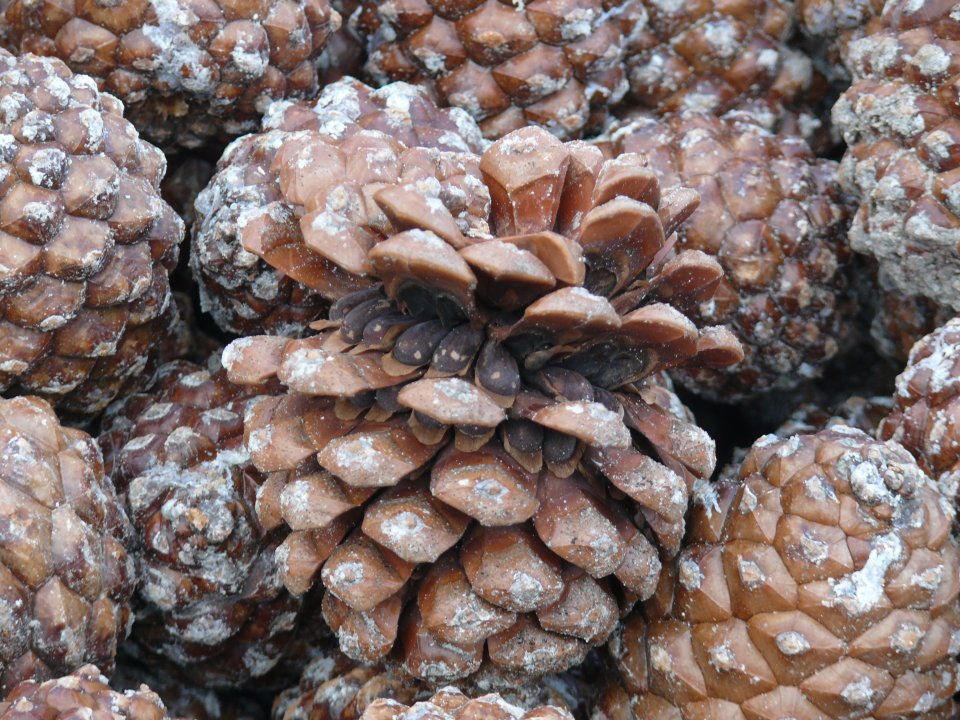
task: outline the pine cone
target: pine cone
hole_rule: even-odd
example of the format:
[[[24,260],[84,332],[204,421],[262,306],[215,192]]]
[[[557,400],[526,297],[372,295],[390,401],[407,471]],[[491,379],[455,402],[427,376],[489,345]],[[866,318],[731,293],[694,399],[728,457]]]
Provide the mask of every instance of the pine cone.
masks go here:
[[[0,399],[0,618],[0,691],[6,692],[20,681],[35,678],[41,681],[93,661],[108,671],[112,668],[118,644],[127,634],[131,620],[130,603],[135,580],[134,562],[127,549],[131,547],[129,522],[111,484],[104,477],[103,461],[97,445],[86,433],[61,426],[49,404],[35,397]]]
[[[431,201],[439,200],[454,217],[460,233],[485,232],[489,200],[473,154],[483,143],[476,126],[462,111],[439,111],[422,90],[400,83],[375,91],[350,77],[326,87],[314,105],[290,102],[273,104],[264,121],[264,132],[239,139],[227,149],[209,186],[198,196],[190,262],[201,289],[202,306],[224,330],[240,334],[258,333],[296,334],[327,311],[328,302],[371,283],[367,279],[337,265],[338,257],[328,258],[316,245],[336,232],[350,237],[350,244],[371,240],[388,223],[371,199],[359,196],[360,187],[368,194],[388,183],[400,190],[409,185],[424,189]],[[305,172],[287,161],[294,155],[309,163],[316,152],[316,179],[334,183],[338,191],[329,193],[321,206],[321,186],[296,186],[296,176]]]
[[[485,647],[492,666],[526,676],[559,672],[581,661],[591,645],[602,643],[633,599],[651,593],[661,566],[652,539],[666,555],[678,551],[688,494],[695,481],[709,477],[715,461],[713,442],[686,416],[679,401],[654,374],[683,362],[725,364],[743,357],[737,342],[725,328],[698,329],[683,313],[712,294],[721,277],[718,263],[693,250],[663,261],[672,231],[696,206],[696,194],[681,188],[661,197],[656,176],[633,155],[605,162],[599,150],[580,142],[565,145],[542,129],[526,128],[497,141],[479,160],[495,238],[465,237],[444,207],[413,187],[380,189],[374,197],[385,216],[382,240],[345,247],[340,234],[313,245],[333,258],[346,257],[374,285],[335,302],[316,336],[301,340],[267,337],[244,338],[229,345],[222,358],[232,380],[243,384],[278,377],[291,394],[256,404],[245,423],[246,445],[258,469],[272,474],[258,495],[257,512],[267,529],[286,524],[294,531],[281,548],[283,580],[294,594],[306,591],[317,579],[326,589],[324,615],[350,657],[372,663],[391,652],[405,673],[441,683],[481,670]],[[308,188],[316,176],[302,171],[291,186]],[[283,156],[287,167],[304,167],[296,152]]]
[[[836,180],[836,163],[815,158],[803,140],[795,136],[769,133],[738,115],[723,118],[689,113],[660,119],[638,117],[615,128],[608,134],[613,153],[643,153],[665,187],[681,184],[699,191],[700,206],[679,230],[679,247],[699,250],[715,257],[726,271],[716,294],[698,306],[695,317],[707,324],[728,323],[743,344],[746,357],[743,363],[724,370],[697,368],[678,370],[676,376],[699,393],[728,403],[768,390],[795,387],[803,378],[817,377],[838,349],[838,341],[845,333],[845,315],[851,314],[846,292],[852,258],[845,241],[847,212]]]
[[[821,430],[837,426],[843,426],[857,429],[872,436],[876,434],[877,429],[883,419],[892,409],[894,404],[891,398],[878,396],[870,397],[851,396],[841,403],[832,407],[825,407],[816,403],[805,403],[799,406],[777,430],[775,434],[781,437],[788,437],[799,434],[813,434]]]
[[[91,75],[101,89],[114,95],[125,104],[127,117],[150,141],[167,148],[192,148],[256,130],[263,107],[273,100],[291,97],[313,97],[319,88],[315,62],[330,32],[338,28],[341,20],[326,0],[207,0],[123,0],[84,0],[74,3],[37,3],[30,0],[12,0],[4,15],[9,26],[8,45],[17,51],[59,57],[75,72]]]
[[[646,20],[632,38],[628,63],[631,95],[642,106],[664,114],[689,110],[719,114],[757,98],[779,110],[800,103],[813,88],[815,80],[811,61],[804,53],[785,44],[793,31],[794,8],[787,0],[762,0],[753,4],[749,10],[719,0],[662,2],[658,0],[635,0]]]
[[[879,437],[898,441],[913,454],[921,468],[939,481],[944,492],[954,498],[960,485],[960,354],[960,319],[954,318],[921,340],[912,348],[906,368],[896,379],[895,407],[879,426]]]
[[[802,31],[829,63],[833,72],[849,84],[849,76],[845,66],[848,61],[849,46],[853,42],[878,30],[885,0],[797,0],[796,9],[799,26]]]
[[[553,706],[545,705],[526,711],[505,701],[499,694],[490,694],[472,699],[455,688],[448,687],[440,690],[428,700],[417,703],[411,707],[390,699],[380,699],[372,701],[362,716],[360,720],[471,720],[476,717],[486,720],[573,720],[573,716],[567,710]]]
[[[924,295],[903,295],[882,271],[878,274],[877,287],[872,288],[878,306],[870,327],[870,332],[873,342],[880,353],[903,364],[907,362],[911,349],[915,343],[947,322],[955,313]]]
[[[0,720],[66,720],[86,718],[96,719],[107,718],[114,720],[171,720],[159,696],[144,685],[137,689],[122,693],[111,690],[106,679],[94,665],[86,665],[71,674],[44,682],[29,681],[19,684],[0,704]]]
[[[954,659],[960,639],[960,550],[950,533],[953,507],[903,448],[894,443],[881,443],[854,429],[837,427],[816,434],[758,440],[740,468],[739,481],[722,481],[693,512],[688,543],[643,615],[633,614],[610,647],[620,670],[619,683],[606,691],[593,717],[644,720],[710,718],[955,718],[956,665]]]
[[[268,674],[282,658],[300,615],[301,599],[289,595],[278,580],[275,553],[285,533],[265,530],[259,523],[254,509],[256,494],[265,479],[251,464],[243,446],[243,415],[254,400],[270,389],[263,386],[239,387],[228,382],[223,371],[210,372],[188,362],[164,365],[151,392],[130,396],[109,408],[100,441],[118,490],[125,496],[140,548],[141,562],[138,617],[131,638],[130,651],[152,665],[161,664],[194,682],[210,686],[236,686]]]
[[[643,8],[634,0],[537,0],[521,4],[496,0],[402,0],[394,2],[364,1],[353,23],[367,42],[369,55],[365,69],[378,85],[400,80],[427,85],[443,104],[466,110],[480,125],[486,138],[498,138],[514,130],[531,125],[543,127],[562,139],[579,137],[585,130],[601,127],[610,107],[620,101],[628,91],[626,56],[635,30],[642,21]]]
[[[955,311],[960,310],[960,287],[955,280],[960,272],[960,197],[957,193],[960,133],[960,112],[950,96],[958,76],[954,63],[957,20],[950,16],[951,8],[928,0],[908,2],[897,0],[887,3],[881,20],[882,29],[851,44],[849,52],[854,84],[834,106],[833,119],[849,146],[842,162],[840,180],[860,204],[850,231],[850,244],[856,251],[875,256],[900,295],[923,295]]]
[[[0,49],[0,101],[5,109],[0,121],[0,390],[7,394],[35,394],[45,397],[67,416],[88,419],[103,409],[115,396],[137,390],[148,379],[161,348],[177,323],[171,307],[168,274],[175,264],[184,227],[171,208],[160,200],[158,186],[166,166],[162,152],[138,139],[131,125],[121,117],[122,107],[112,96],[99,93],[88,77],[73,75],[62,62],[28,55],[16,59]]]

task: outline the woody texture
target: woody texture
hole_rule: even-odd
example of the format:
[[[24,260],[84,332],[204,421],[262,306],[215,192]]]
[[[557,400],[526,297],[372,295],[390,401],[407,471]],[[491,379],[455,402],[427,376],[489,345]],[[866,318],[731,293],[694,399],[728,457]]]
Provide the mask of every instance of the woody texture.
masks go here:
[[[243,445],[243,417],[253,402],[270,389],[256,385],[240,387],[229,382],[224,373],[181,361],[162,366],[156,384],[146,393],[132,395],[108,409],[99,440],[118,491],[124,497],[135,532],[140,560],[137,612],[128,651],[150,667],[161,667],[195,683],[209,687],[242,685],[266,677],[286,655],[301,611],[301,599],[291,596],[280,583],[275,555],[285,533],[263,529],[254,510],[256,495],[265,478],[252,465]]]
[[[150,142],[169,148],[197,147],[255,130],[264,107],[272,101],[290,97],[312,97],[318,90],[317,60],[330,32],[340,27],[340,18],[326,0],[128,0],[73,0],[53,3],[12,0],[4,12],[9,50],[61,58],[75,72],[94,77],[100,89],[119,98],[126,107],[126,116]]]
[[[373,186],[382,235],[316,235],[313,245],[369,286],[338,300],[310,338],[252,337],[234,341],[222,355],[231,380],[240,384],[278,379],[288,394],[258,403],[245,418],[245,443],[255,466],[270,475],[257,496],[257,514],[266,529],[285,525],[293,530],[279,550],[283,582],[295,594],[323,585],[323,613],[347,656],[367,663],[387,657],[409,675],[440,683],[463,678],[489,667],[521,677],[558,672],[581,662],[590,646],[604,642],[627,607],[653,592],[664,556],[678,552],[689,492],[711,474],[715,462],[713,442],[694,423],[659,372],[683,363],[725,365],[743,357],[738,343],[725,327],[698,328],[684,313],[715,292],[722,272],[717,262],[696,250],[672,254],[668,238],[697,205],[697,194],[681,187],[662,195],[656,176],[633,155],[606,161],[598,149],[580,142],[564,144],[542,129],[529,128],[506,135],[483,154],[469,186],[486,201],[485,234],[465,235],[446,206],[415,187]],[[341,189],[337,172],[291,173],[289,188],[312,206]],[[318,167],[302,158],[329,157],[326,144],[288,144],[281,160],[287,168]]]
[[[340,233],[349,236],[348,244],[374,242],[388,221],[369,195],[387,186],[413,186],[444,207],[461,233],[486,232],[486,192],[482,189],[475,155],[483,148],[477,126],[461,110],[439,110],[424,91],[400,82],[377,91],[349,77],[327,86],[314,103],[276,102],[264,119],[263,132],[238,139],[227,148],[209,185],[197,196],[190,262],[200,287],[202,306],[223,330],[240,334],[303,334],[309,322],[324,316],[331,302],[370,282],[357,275],[355,262],[324,256],[321,245]],[[299,175],[334,173],[337,189],[324,197],[296,188]],[[285,146],[316,146],[315,168],[298,168],[284,160],[297,151]]]
[[[82,431],[61,426],[51,406],[40,398],[23,397],[0,400],[0,617],[0,689],[4,694],[23,679],[43,680],[73,671],[86,663],[95,663],[107,672],[112,670],[118,644],[127,636],[131,619],[131,602],[136,576],[129,522],[109,480],[105,478],[101,452],[92,438]]]
[[[833,119],[848,144],[841,167],[841,181],[848,192],[860,203],[849,235],[852,249],[875,257],[889,282],[889,291],[901,295],[922,295],[955,313],[960,307],[960,290],[956,283],[960,260],[957,250],[960,206],[957,161],[958,114],[951,92],[956,82],[958,56],[955,49],[958,20],[951,15],[951,6],[925,2],[887,2],[877,31],[850,45],[848,62],[854,82],[833,108]]]
[[[183,223],[160,198],[158,188],[167,164],[161,152],[141,139],[122,115],[122,106],[112,96],[99,92],[90,77],[75,75],[59,60],[26,55],[17,59],[0,50],[0,324],[0,390],[5,394],[37,394],[47,399],[65,416],[85,420],[102,411],[115,396],[138,390],[153,371],[165,344],[172,342],[177,322],[167,276],[176,263],[183,232]]]
[[[620,675],[603,693],[593,717],[686,720],[709,717],[752,718],[954,718],[958,710],[952,697],[957,688],[955,657],[960,639],[960,553],[950,530],[955,508],[901,445],[879,442],[857,430],[837,426],[812,435],[764,436],[755,443],[739,470],[739,477],[722,481],[694,508],[687,545],[644,612],[631,615],[610,647]]]
[[[642,116],[616,124],[601,143],[609,153],[641,153],[666,187],[682,184],[699,192],[701,204],[678,230],[678,247],[701,251],[715,258],[724,270],[717,292],[691,311],[699,322],[710,325],[727,324],[743,345],[745,361],[727,368],[681,368],[675,372],[684,384],[713,399],[730,402],[773,389],[787,389],[821,374],[824,366],[838,351],[850,323],[853,306],[847,293],[853,260],[846,241],[849,212],[837,180],[837,162],[816,158],[803,138],[788,132],[769,132],[748,113],[736,113],[720,118],[702,113],[684,113],[660,119]]]

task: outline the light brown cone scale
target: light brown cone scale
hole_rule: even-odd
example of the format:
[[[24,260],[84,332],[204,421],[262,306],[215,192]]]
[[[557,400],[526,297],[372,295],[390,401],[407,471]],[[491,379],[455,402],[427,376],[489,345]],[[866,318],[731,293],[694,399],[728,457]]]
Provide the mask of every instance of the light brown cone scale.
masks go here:
[[[45,680],[92,662],[111,671],[119,643],[126,638],[131,620],[131,600],[136,579],[130,523],[109,479],[105,478],[103,458],[94,440],[85,433],[61,426],[50,405],[35,396],[0,400],[0,514],[3,530],[0,534],[0,604],[7,616],[0,633],[0,687],[5,693],[22,680]]]
[[[744,346],[745,361],[726,369],[681,369],[677,376],[697,392],[727,403],[772,389],[793,387],[802,380],[820,375],[847,335],[854,310],[847,289],[852,271],[852,256],[845,240],[849,214],[838,183],[836,162],[816,158],[802,138],[793,134],[768,132],[742,113],[718,118],[700,113],[686,113],[659,119],[640,117],[624,122],[609,133],[609,147],[613,153],[644,153],[667,187],[679,182],[700,192],[700,205],[679,229],[678,248],[699,250],[716,259],[725,272],[715,295],[694,301],[689,313],[703,323],[727,325]]]
[[[760,438],[742,461],[738,475],[705,488],[694,507],[687,543],[649,602],[624,623],[609,647],[620,675],[601,692],[592,718],[623,720],[690,720],[708,717],[769,718],[946,718],[955,716],[956,669],[953,658],[960,633],[960,549],[950,531],[955,508],[900,444],[875,440],[856,429],[837,424],[816,434]]]
[[[38,680],[25,681],[9,692],[0,704],[0,717],[4,720],[45,720],[49,718],[96,717],[110,718],[114,720],[172,720],[159,696],[145,685],[123,692],[112,690],[107,679],[93,664],[88,664],[67,675],[42,682]]]
[[[842,162],[840,178],[844,188],[859,205],[849,234],[852,249],[877,258],[889,292],[896,296],[923,295],[952,314],[960,308],[960,293],[954,284],[960,259],[957,249],[958,221],[956,156],[954,138],[958,121],[956,105],[951,98],[957,77],[954,24],[949,8],[933,2],[906,3],[896,2],[886,4],[876,30],[849,45],[847,53],[853,84],[834,105],[833,120],[848,145]]]
[[[458,236],[487,231],[488,194],[478,181],[479,172],[473,153],[481,148],[480,130],[460,111],[439,110],[425,92],[400,82],[377,91],[349,77],[327,86],[313,103],[287,101],[271,104],[260,131],[237,140],[227,148],[209,185],[198,195],[190,261],[201,290],[202,306],[222,329],[239,334],[262,332],[287,335],[302,334],[309,322],[324,316],[330,302],[371,283],[366,254],[393,220],[408,223],[396,212],[409,210],[409,187],[427,189],[427,195],[415,195],[434,217],[431,229]],[[414,214],[428,217],[421,207]]]
[[[240,386],[229,383],[223,371],[213,371],[184,361],[162,366],[156,384],[146,393],[131,395],[109,408],[99,440],[116,486],[124,498],[141,548],[138,593],[140,608],[128,649],[142,662],[169,671],[198,685],[235,687],[254,682],[271,683],[266,677],[295,650],[292,646],[303,600],[288,593],[278,576],[278,550],[287,531],[263,527],[256,514],[257,494],[267,478],[253,466],[243,444],[244,416],[251,405],[272,389],[266,385]]]
[[[892,409],[879,425],[879,437],[898,441],[912,453],[921,467],[939,482],[944,493],[955,498],[960,482],[960,428],[957,423],[960,410],[960,387],[957,380],[960,370],[957,366],[960,349],[960,321],[953,319],[917,342],[911,351],[907,365],[901,374],[897,377]]]
[[[150,141],[167,148],[193,148],[255,130],[265,106],[275,99],[312,97],[319,89],[316,63],[329,33],[340,27],[340,17],[326,0],[265,0],[254,2],[231,0],[197,3],[186,0],[133,0],[118,7],[107,0],[62,4],[36,4],[26,0],[11,0],[4,15],[8,28],[7,46],[12,50],[61,58],[75,72],[91,76],[100,88],[123,101],[129,119]]]
[[[160,150],[141,140],[123,116],[123,106],[112,96],[99,92],[89,77],[74,74],[61,61],[28,55],[16,58],[0,51],[0,98],[9,107],[0,124],[0,374],[0,390],[5,394],[34,394],[46,398],[64,415],[76,421],[88,421],[116,397],[139,390],[150,378],[161,355],[168,357],[178,323],[167,276],[176,264],[184,224],[160,197],[159,185],[167,164]]]
[[[608,638],[633,603],[653,594],[664,560],[678,553],[688,501],[695,484],[709,478],[715,463],[714,442],[694,424],[661,371],[678,365],[735,362],[743,356],[738,342],[725,329],[702,329],[684,313],[713,293],[723,274],[718,263],[699,252],[668,254],[668,236],[696,207],[696,194],[681,190],[666,195],[636,154],[605,161],[598,149],[580,142],[563,143],[542,129],[528,128],[506,135],[473,161],[478,172],[464,185],[489,198],[482,235],[447,232],[431,213],[418,219],[380,190],[373,197],[387,216],[364,257],[372,286],[338,298],[308,338],[249,337],[233,342],[222,355],[230,379],[242,385],[279,380],[288,394],[262,400],[248,412],[244,442],[257,469],[271,474],[258,497],[257,512],[264,526],[291,530],[280,549],[282,582],[295,595],[323,586],[323,613],[345,654],[361,662],[389,661],[408,674],[438,685],[492,672],[516,680],[565,671]],[[305,195],[328,178],[304,167],[290,187]],[[430,180],[404,188],[407,197],[431,198]]]

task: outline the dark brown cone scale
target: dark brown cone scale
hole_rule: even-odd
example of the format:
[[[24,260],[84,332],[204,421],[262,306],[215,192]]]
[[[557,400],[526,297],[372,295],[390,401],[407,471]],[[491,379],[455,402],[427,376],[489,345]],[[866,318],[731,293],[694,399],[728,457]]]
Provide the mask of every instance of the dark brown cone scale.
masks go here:
[[[372,193],[389,185],[398,189],[413,184],[426,189],[452,215],[453,233],[485,232],[489,198],[479,179],[476,156],[483,142],[478,129],[461,110],[439,110],[424,91],[399,82],[377,91],[349,77],[327,86],[314,103],[282,102],[272,104],[263,122],[263,132],[238,139],[227,148],[210,183],[197,197],[190,261],[201,292],[202,307],[225,332],[301,335],[309,322],[325,315],[329,302],[370,283],[355,267],[345,268],[337,263],[348,261],[317,252],[342,235],[363,245],[382,235],[387,219],[373,202]],[[341,189],[327,195],[329,185]],[[306,186],[300,176],[311,176]],[[301,160],[299,168],[290,158]]]
[[[802,138],[789,134],[768,132],[742,115],[731,114],[722,118],[690,113],[659,119],[640,117],[614,128],[609,134],[611,152],[644,153],[665,186],[682,184],[696,189],[702,199],[698,208],[679,230],[678,247],[702,251],[716,258],[725,271],[716,294],[690,311],[699,322],[728,325],[744,346],[745,361],[729,368],[678,369],[677,377],[700,393],[724,402],[737,401],[766,390],[788,388],[820,374],[847,334],[853,308],[847,293],[852,260],[846,241],[848,211],[836,179],[837,163],[816,158]]]
[[[960,321],[952,319],[913,345],[905,370],[897,377],[892,410],[880,424],[879,437],[898,441],[912,453],[921,467],[939,482],[944,493],[955,498],[960,481],[960,426],[957,421],[960,410],[960,365]]]
[[[103,459],[95,441],[84,432],[61,426],[50,405],[37,397],[0,399],[0,614],[0,690],[5,693],[20,681],[34,679],[41,681],[95,662],[106,671],[112,670],[118,646],[130,630],[132,597],[136,580],[129,521],[111,483],[105,478]]]
[[[140,575],[137,618],[128,649],[141,661],[170,670],[198,685],[235,686],[256,682],[272,671],[284,658],[290,646],[303,602],[288,593],[278,581],[275,554],[283,533],[265,531],[254,512],[257,491],[266,479],[251,464],[242,446],[244,416],[250,405],[269,388],[263,386],[241,387],[229,383],[223,371],[212,371],[184,361],[163,366],[151,392],[131,396],[109,408],[100,438],[116,485],[125,498],[140,549]]]
[[[91,76],[102,90],[119,98],[127,108],[126,116],[148,140],[166,148],[194,148],[255,130],[265,106],[275,99],[312,97],[318,91],[317,61],[329,33],[339,27],[340,18],[326,0],[124,0],[93,0],[65,3],[35,3],[28,0],[11,0],[3,16],[9,28],[7,44],[10,49],[61,58],[75,72]]]
[[[159,696],[145,685],[122,693],[111,689],[105,676],[93,665],[85,665],[71,674],[44,682],[34,681],[23,682],[11,691],[0,705],[0,719],[5,720],[48,720],[74,718],[86,718],[118,720],[172,720]]]
[[[960,292],[956,280],[960,264],[958,241],[960,234],[960,200],[958,178],[957,130],[960,114],[953,98],[957,81],[956,18],[951,16],[952,6],[926,1],[886,3],[877,30],[848,45],[848,65],[854,81],[833,108],[833,121],[848,145],[841,166],[840,178],[844,188],[859,205],[849,234],[852,249],[876,258],[894,296],[923,295],[952,314],[960,309]]]
[[[723,480],[701,496],[693,512],[687,544],[642,613],[631,615],[610,647],[620,675],[602,694],[592,717],[602,720],[692,720],[706,717],[757,718],[955,718],[956,668],[954,658],[960,638],[960,550],[950,531],[955,508],[900,444],[878,442],[858,430],[836,426],[813,435],[765,436],[756,442],[742,464],[737,479]]]
[[[382,237],[349,261],[367,265],[372,286],[337,300],[309,338],[251,337],[234,341],[222,355],[231,380],[243,384],[277,378],[289,394],[263,400],[248,413],[245,443],[257,468],[269,475],[258,496],[257,511],[264,526],[292,529],[279,551],[283,581],[294,594],[323,586],[323,612],[346,655],[366,663],[388,658],[401,672],[437,684],[488,671],[521,678],[563,672],[612,633],[622,612],[654,589],[663,558],[678,552],[689,492],[713,471],[713,443],[695,424],[659,371],[687,362],[723,366],[743,356],[725,327],[699,328],[684,315],[686,309],[710,296],[720,279],[719,265],[698,251],[668,255],[670,235],[696,205],[696,196],[681,187],[662,194],[655,175],[633,155],[605,161],[598,149],[579,142],[564,144],[542,129],[528,128],[499,139],[480,158],[477,166],[491,209],[480,217],[491,232],[464,235],[429,195],[431,184],[379,190],[373,197],[387,218]],[[301,189],[320,181],[304,171],[297,180]],[[317,251],[336,254],[343,246],[327,240]]]
[[[139,139],[132,125],[121,117],[123,108],[112,96],[99,92],[89,77],[73,74],[61,61],[29,55],[15,58],[0,50],[0,101],[5,109],[0,120],[0,390],[5,394],[33,394],[42,396],[72,419],[87,420],[104,409],[114,397],[138,390],[148,380],[177,323],[167,277],[176,263],[184,224],[160,198],[159,185],[167,164],[160,150]]]

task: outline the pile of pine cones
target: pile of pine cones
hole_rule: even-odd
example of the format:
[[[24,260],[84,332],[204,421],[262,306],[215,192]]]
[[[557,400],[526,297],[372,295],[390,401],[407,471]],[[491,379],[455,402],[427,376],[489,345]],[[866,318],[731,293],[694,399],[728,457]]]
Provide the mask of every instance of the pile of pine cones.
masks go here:
[[[952,4],[920,0],[447,0],[0,0],[0,720],[957,720],[960,710],[960,304],[960,13]]]

